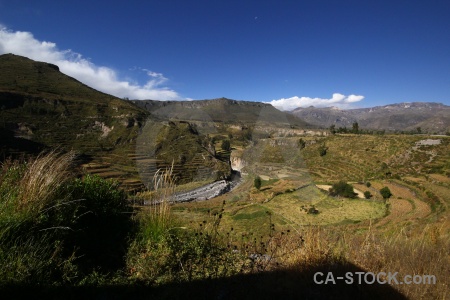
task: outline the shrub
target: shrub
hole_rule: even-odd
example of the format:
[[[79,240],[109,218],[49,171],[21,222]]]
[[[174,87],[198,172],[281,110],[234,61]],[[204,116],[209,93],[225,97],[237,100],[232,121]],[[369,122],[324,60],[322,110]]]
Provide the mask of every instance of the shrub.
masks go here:
[[[332,196],[340,196],[348,198],[356,198],[357,194],[355,192],[354,194],[353,186],[343,181],[339,181],[338,183],[333,184],[328,193]]]
[[[306,143],[301,137],[298,141],[298,146],[300,150],[304,149],[306,147]]]
[[[370,199],[372,197],[372,193],[371,195],[370,191],[366,191],[364,192],[364,196],[366,199]]]
[[[221,145],[221,149],[225,151],[230,151],[231,149],[231,147],[230,140],[223,140]]]
[[[319,152],[320,156],[325,156],[327,153],[328,147],[327,147],[324,145],[323,145],[319,147]]]
[[[258,189],[258,191],[261,187],[262,181],[260,177],[258,175],[254,180],[254,187]]]
[[[384,188],[380,189],[380,192],[383,198],[386,199],[390,198],[392,195],[392,194],[389,188],[387,187],[382,187]]]
[[[64,154],[50,152],[24,162],[11,161],[3,162],[0,177],[0,267],[2,271],[0,278],[1,282],[30,283],[49,283],[78,281],[94,269],[109,271],[119,266],[125,253],[125,235],[130,231],[128,215],[124,214],[127,208],[125,195],[117,188],[117,184],[89,175],[82,179],[75,179],[71,172],[75,155],[71,152]]]

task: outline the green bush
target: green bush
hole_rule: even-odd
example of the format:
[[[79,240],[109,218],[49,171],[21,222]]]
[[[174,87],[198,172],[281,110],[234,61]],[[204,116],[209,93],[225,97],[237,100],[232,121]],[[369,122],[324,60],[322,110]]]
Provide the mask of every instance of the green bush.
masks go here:
[[[258,189],[258,191],[261,187],[262,181],[260,177],[258,175],[254,180],[254,187]]]
[[[364,192],[364,196],[366,199],[370,199],[372,197],[372,193],[371,195],[370,191],[366,191]]]
[[[225,151],[230,151],[231,149],[231,147],[230,140],[223,140],[221,145],[221,149]]]
[[[355,192],[354,194],[353,186],[343,181],[339,181],[338,183],[333,184],[328,193],[332,196],[340,196],[348,198],[356,198],[357,194]]]
[[[217,227],[207,229],[207,224],[203,222],[198,230],[194,230],[178,228],[172,228],[166,231],[160,237],[158,242],[141,237],[133,242],[127,257],[127,266],[132,278],[146,283],[157,284],[172,282],[187,282],[200,279],[210,279],[219,278],[236,274],[240,272],[246,261],[246,257],[242,254],[238,252],[234,252],[230,249],[231,245],[227,246],[223,239],[217,232]]]
[[[124,264],[124,256],[126,252],[126,237],[131,231],[131,223],[129,215],[125,214],[127,207],[125,194],[119,190],[116,183],[106,181],[98,177],[88,175],[83,179],[75,179],[71,173],[74,155],[70,153],[63,155],[51,152],[25,162],[7,161],[2,164],[0,176],[0,266],[1,270],[0,283],[36,284],[62,282],[77,282],[94,270],[109,272],[118,268]]]
[[[391,197],[392,195],[392,194],[389,188],[387,187],[382,187],[384,188],[380,189],[380,193],[384,199],[387,199]]]

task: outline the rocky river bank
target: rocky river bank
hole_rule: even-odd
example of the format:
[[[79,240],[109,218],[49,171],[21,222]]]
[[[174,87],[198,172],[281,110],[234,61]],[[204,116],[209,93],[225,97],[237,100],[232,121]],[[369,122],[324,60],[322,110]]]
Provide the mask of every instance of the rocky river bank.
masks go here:
[[[177,203],[208,200],[213,198],[224,194],[230,191],[241,183],[242,180],[240,175],[237,171],[232,178],[232,180],[223,180],[217,181],[195,189],[185,192],[180,193],[176,193],[170,198],[169,202],[173,203]],[[150,201],[144,201],[143,205],[151,205]]]

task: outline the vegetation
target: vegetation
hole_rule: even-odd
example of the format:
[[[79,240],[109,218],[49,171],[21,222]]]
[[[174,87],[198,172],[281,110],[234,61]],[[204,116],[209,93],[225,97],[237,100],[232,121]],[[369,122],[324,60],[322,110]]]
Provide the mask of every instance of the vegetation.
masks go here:
[[[298,123],[287,124],[290,119],[267,106],[224,99],[202,102],[189,102],[189,110],[180,103],[142,102],[146,109],[164,120],[144,120],[148,113],[123,100],[99,93],[59,73],[56,66],[38,63],[11,55],[0,57],[0,190],[0,294],[5,297],[80,298],[202,298],[263,299],[304,297],[309,298],[379,298],[444,299],[448,294],[450,263],[448,255],[449,243],[450,139],[444,136],[402,135],[374,135],[354,124],[351,129],[330,127],[331,135],[311,135]],[[399,271],[399,277],[408,274],[433,274],[437,279],[436,285],[317,285],[312,280],[316,272],[332,272],[337,276],[358,272]],[[231,174],[229,157],[238,158],[243,176],[239,185],[227,193],[209,200],[170,204],[174,193],[190,190]],[[30,154],[60,144],[61,152],[46,151],[36,156]],[[420,123],[410,132],[428,131],[429,125]],[[72,148],[81,151],[81,156],[63,150]],[[184,119],[174,121],[163,119],[168,115]],[[395,201],[385,201],[387,193]],[[137,195],[129,186],[141,190]]]
[[[40,282],[48,282],[71,283],[78,282],[93,272],[108,272],[123,266],[123,257],[126,248],[125,243],[130,231],[130,220],[125,214],[128,208],[124,192],[117,189],[117,183],[105,181],[97,177],[88,175],[83,179],[74,178],[71,172],[74,157],[73,153],[61,154],[51,152],[25,162],[7,161],[3,163],[0,178],[0,247],[1,283],[25,283],[36,284]]]
[[[306,143],[301,137],[298,141],[298,145],[300,150],[304,149],[306,147]]]
[[[261,187],[262,181],[260,177],[258,175],[254,180],[254,187],[259,190]]]
[[[387,199],[391,197],[392,195],[392,194],[389,188],[387,187],[382,187],[384,188],[380,189],[380,194],[382,195],[383,199]]]
[[[349,198],[356,198],[356,194],[353,189],[353,186],[343,181],[340,181],[340,182],[333,184],[328,193],[332,196],[339,196]]]
[[[174,190],[173,168],[157,172],[154,177],[151,200],[153,204],[132,214],[125,214],[129,210],[124,193],[117,188],[117,184],[87,175],[82,179],[74,177],[68,170],[73,170],[73,154],[50,153],[24,163],[5,161],[2,167],[0,191],[2,196],[1,215],[0,263],[2,268],[0,287],[24,285],[30,288],[34,285],[55,286],[46,293],[65,293],[58,286],[74,285],[85,288],[84,293],[100,292],[108,286],[122,286],[126,290],[115,290],[114,293],[133,294],[139,285],[138,293],[163,297],[198,293],[209,286],[210,296],[230,287],[230,279],[245,283],[259,277],[257,287],[250,295],[262,290],[265,295],[285,295],[283,291],[274,289],[273,284],[279,284],[279,272],[284,272],[283,285],[295,294],[309,290],[315,286],[311,279],[315,272],[378,272],[389,269],[399,270],[400,274],[415,274],[414,270],[420,269],[425,274],[435,274],[444,285],[434,285],[426,292],[433,297],[444,296],[448,269],[447,256],[448,240],[437,227],[428,227],[412,238],[405,235],[375,230],[370,227],[362,231],[347,226],[319,227],[311,226],[277,229],[279,216],[267,208],[259,212],[235,214],[236,222],[256,219],[268,221],[259,224],[266,227],[266,234],[260,236],[231,227],[225,221],[228,213],[224,202],[188,226],[174,215],[167,201]],[[373,285],[362,293],[368,297],[403,297],[421,298],[423,291],[419,286],[407,286]],[[275,208],[295,195],[286,180],[271,180],[260,193],[281,193],[269,202],[267,207]],[[327,218],[327,206],[336,205],[331,202],[312,204],[305,213],[312,218]],[[335,295],[355,296],[352,286],[340,285],[331,292]],[[248,289],[234,288],[228,292],[237,297],[243,297]],[[13,290],[17,296],[27,289]],[[379,182],[374,180],[372,186],[378,188]],[[346,207],[344,211],[354,209],[355,205]],[[335,185],[346,187],[345,181]],[[30,199],[44,199],[35,202]],[[326,290],[320,292],[330,295]]]
[[[221,149],[225,151],[230,151],[231,149],[231,147],[230,140],[223,140],[221,145]]]
[[[321,157],[326,155],[327,153],[328,147],[327,147],[324,145],[323,145],[319,147],[319,154]]]

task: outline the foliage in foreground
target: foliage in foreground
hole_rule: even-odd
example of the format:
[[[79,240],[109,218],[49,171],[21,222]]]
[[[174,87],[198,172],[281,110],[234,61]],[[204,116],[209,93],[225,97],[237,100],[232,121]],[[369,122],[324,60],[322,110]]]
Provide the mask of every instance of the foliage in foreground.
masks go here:
[[[119,266],[126,249],[126,236],[131,231],[129,217],[124,214],[127,209],[125,194],[116,188],[118,184],[88,175],[83,179],[75,178],[71,172],[75,156],[73,153],[60,154],[55,152],[50,152],[24,162],[7,161],[2,164],[0,176],[0,270],[0,280],[1,284],[12,283],[62,283],[78,282],[85,276],[95,270],[105,272]]]
[[[382,233],[371,229],[358,233],[343,226],[336,228],[307,226],[294,230],[279,232],[271,225],[269,236],[255,236],[250,233],[236,233],[232,228],[227,232],[221,230],[220,225],[223,210],[191,228],[181,227],[170,213],[169,201],[174,188],[170,170],[156,174],[153,204],[148,210],[143,210],[134,217],[130,215],[124,193],[120,191],[115,183],[93,176],[77,179],[66,172],[72,168],[73,154],[50,153],[23,163],[7,161],[2,164],[0,175],[0,286],[11,284],[56,286],[61,285],[110,286],[118,283],[130,287],[138,283],[148,287],[166,286],[165,295],[175,295],[171,288],[173,284],[207,282],[229,278],[241,278],[245,275],[273,272],[291,279],[291,283],[283,283],[282,287],[294,287],[300,284],[305,294],[314,297],[321,287],[312,284],[311,270],[341,272],[349,269],[370,272],[399,272],[399,277],[408,274],[428,274],[437,276],[437,285],[398,285],[391,288],[410,298],[445,298],[450,264],[448,254],[449,240],[437,226],[427,226],[420,235],[409,233],[410,227],[402,228],[398,234]],[[345,287],[330,292],[340,296]],[[276,291],[280,287],[273,285],[268,290]],[[381,289],[379,296],[386,296]]]

